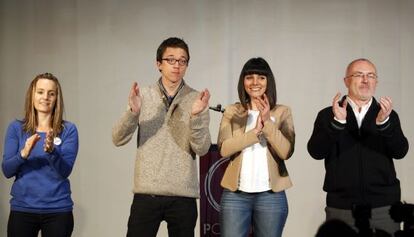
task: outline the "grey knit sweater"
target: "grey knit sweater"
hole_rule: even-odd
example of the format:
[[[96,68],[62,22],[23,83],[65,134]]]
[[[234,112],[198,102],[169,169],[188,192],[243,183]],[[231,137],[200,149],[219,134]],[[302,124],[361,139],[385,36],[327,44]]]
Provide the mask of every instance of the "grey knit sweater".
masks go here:
[[[208,152],[211,142],[209,130],[209,113],[208,108],[196,116],[190,117],[192,105],[199,93],[185,84],[177,94],[169,108],[166,107],[164,95],[157,84],[149,87],[140,88],[142,103],[141,109],[138,115],[127,110],[115,125],[112,132],[113,143],[117,146],[122,146],[130,141],[136,129],[138,128],[137,148],[135,164],[134,185],[133,193],[138,193],[158,195],[190,197],[199,198],[199,188],[196,155],[201,156]]]

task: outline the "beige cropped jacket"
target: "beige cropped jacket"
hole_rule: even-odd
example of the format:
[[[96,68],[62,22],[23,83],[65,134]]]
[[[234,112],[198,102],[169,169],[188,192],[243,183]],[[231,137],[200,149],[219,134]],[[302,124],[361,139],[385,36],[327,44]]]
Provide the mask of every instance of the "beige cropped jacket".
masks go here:
[[[270,115],[276,121],[269,120],[265,122],[262,132],[260,136],[264,136],[267,142],[267,155],[270,183],[272,191],[277,192],[284,190],[292,186],[284,161],[290,158],[294,151],[295,135],[293,121],[291,111],[289,107],[282,105],[276,105],[274,109],[270,111]],[[224,113],[220,126],[218,141],[219,150],[222,157],[229,157],[230,161],[221,182],[221,186],[232,191],[237,191],[239,184],[239,179],[242,161],[242,150],[247,147],[259,142],[259,139],[253,130],[245,132],[246,125],[248,116],[248,112],[240,103],[236,103],[227,107]]]

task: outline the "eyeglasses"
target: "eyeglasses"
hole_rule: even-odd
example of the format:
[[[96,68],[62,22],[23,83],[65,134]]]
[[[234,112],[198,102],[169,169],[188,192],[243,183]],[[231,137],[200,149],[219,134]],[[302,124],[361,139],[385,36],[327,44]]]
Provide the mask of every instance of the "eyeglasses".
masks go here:
[[[351,77],[359,79],[363,79],[365,77],[368,79],[374,80],[377,79],[377,75],[374,73],[369,73],[365,74],[361,72],[357,72],[351,75],[347,76],[347,78]]]
[[[186,59],[182,59],[168,58],[164,58],[161,60],[167,61],[167,63],[171,65],[175,65],[175,64],[177,61],[180,66],[184,66],[187,65],[188,61]]]

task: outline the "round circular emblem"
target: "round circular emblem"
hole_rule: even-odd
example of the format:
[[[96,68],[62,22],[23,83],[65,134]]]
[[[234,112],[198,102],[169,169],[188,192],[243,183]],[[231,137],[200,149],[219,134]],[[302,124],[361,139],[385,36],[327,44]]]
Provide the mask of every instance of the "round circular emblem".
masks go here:
[[[206,195],[208,201],[213,208],[218,212],[220,211],[220,205],[218,201],[217,202],[211,190],[211,183],[217,169],[222,165],[229,161],[229,158],[222,158],[220,159],[214,163],[212,165],[208,171],[205,177],[204,186],[204,191]]]
[[[62,141],[59,137],[55,137],[53,142],[55,146],[56,145],[60,145],[62,142]]]

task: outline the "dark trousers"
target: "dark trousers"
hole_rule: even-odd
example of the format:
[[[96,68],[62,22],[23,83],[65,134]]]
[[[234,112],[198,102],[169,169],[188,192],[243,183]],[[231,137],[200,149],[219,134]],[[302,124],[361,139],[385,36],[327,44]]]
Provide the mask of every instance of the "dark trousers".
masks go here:
[[[25,212],[11,211],[9,216],[7,232],[7,237],[37,237],[40,230],[42,237],[70,237],[72,233],[74,225],[73,214],[72,212],[55,213],[45,214],[27,213]]]
[[[394,236],[394,233],[400,229],[400,224],[395,222],[390,216],[389,212],[390,206],[383,207],[373,208],[371,212],[371,217],[369,221],[370,228],[382,230]],[[355,220],[353,216],[351,210],[346,210],[329,207],[325,207],[326,216],[326,220],[337,219],[341,220],[356,230],[358,230],[355,225]]]
[[[179,197],[164,196],[140,194],[135,194],[131,207],[129,220],[128,223],[128,228],[127,237],[138,237],[142,236],[149,237],[155,237],[158,231],[160,224],[163,220],[167,222],[168,233],[170,237],[194,237],[194,230],[197,218],[197,207],[195,198]]]

